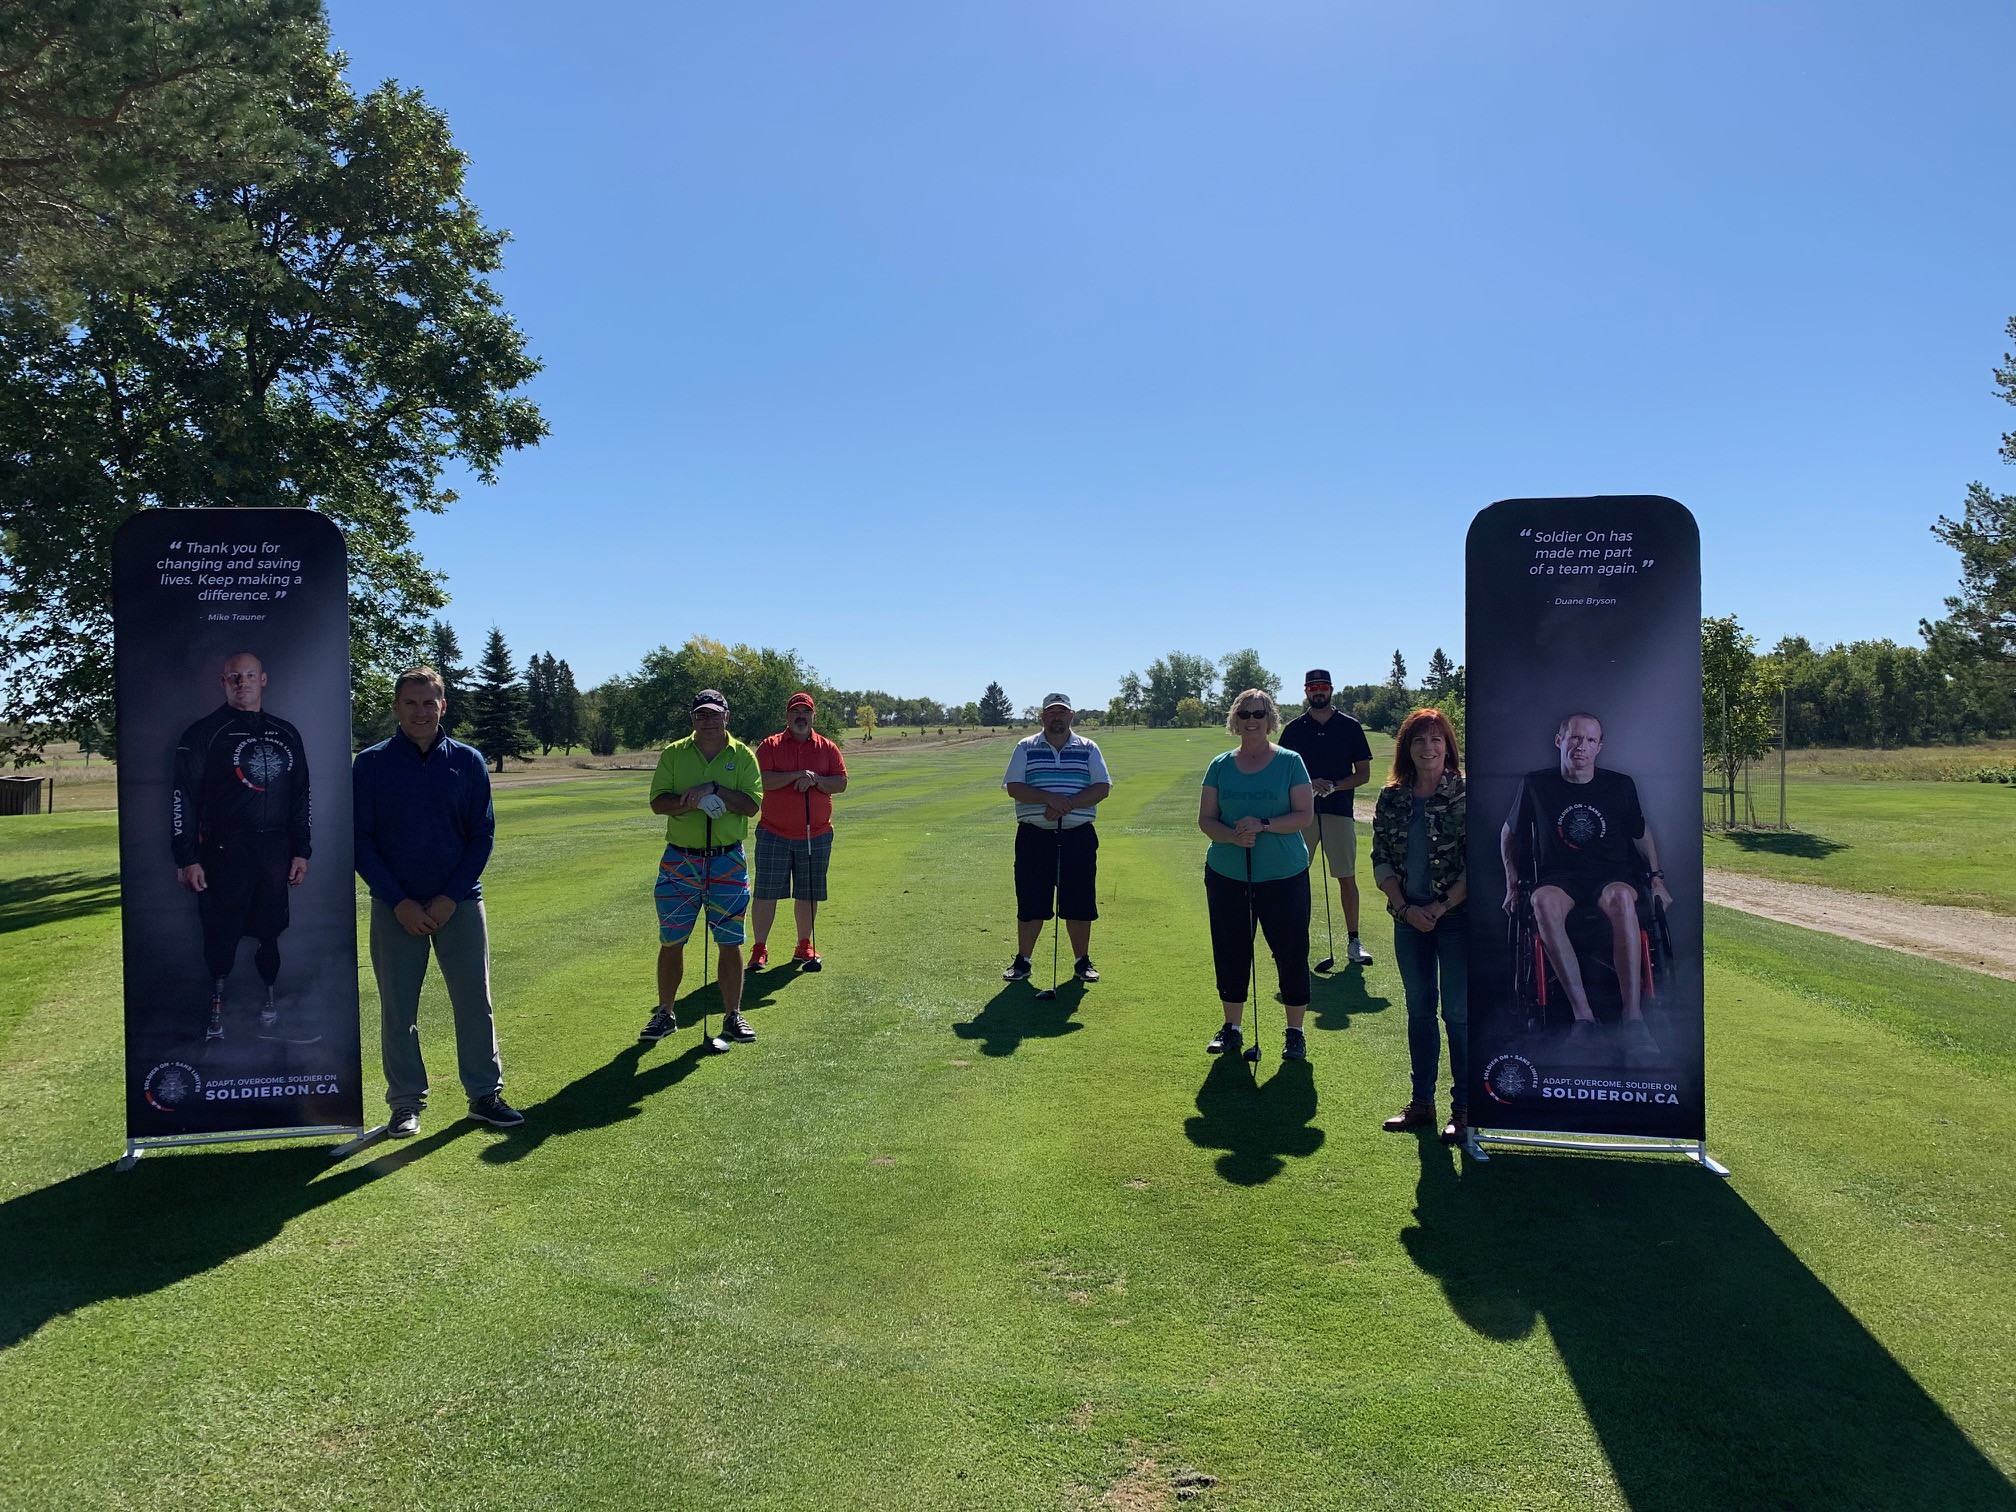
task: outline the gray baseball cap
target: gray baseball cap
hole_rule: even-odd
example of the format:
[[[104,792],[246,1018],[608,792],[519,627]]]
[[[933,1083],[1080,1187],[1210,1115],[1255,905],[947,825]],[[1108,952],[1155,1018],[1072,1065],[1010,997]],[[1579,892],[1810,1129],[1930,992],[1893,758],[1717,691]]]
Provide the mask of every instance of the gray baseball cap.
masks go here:
[[[1069,710],[1073,709],[1072,701],[1067,694],[1053,692],[1045,697],[1042,706],[1046,710],[1051,707],[1060,705]]]

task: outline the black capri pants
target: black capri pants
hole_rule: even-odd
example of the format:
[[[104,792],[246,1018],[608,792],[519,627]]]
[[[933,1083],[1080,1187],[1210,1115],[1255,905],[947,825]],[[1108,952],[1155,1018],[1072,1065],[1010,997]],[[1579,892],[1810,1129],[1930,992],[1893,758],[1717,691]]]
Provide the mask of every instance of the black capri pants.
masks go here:
[[[1049,920],[1053,910],[1067,920],[1096,921],[1096,861],[1098,838],[1090,822],[1061,830],[1018,822],[1013,860],[1018,921]]]
[[[1273,956],[1281,999],[1286,1006],[1305,1006],[1310,1000],[1310,979],[1308,962],[1311,897],[1306,870],[1290,877],[1252,883],[1253,910]],[[1228,878],[1206,865],[1205,876],[1211,938],[1218,993],[1222,1002],[1245,1003],[1254,943],[1248,916],[1248,886],[1243,879]]]

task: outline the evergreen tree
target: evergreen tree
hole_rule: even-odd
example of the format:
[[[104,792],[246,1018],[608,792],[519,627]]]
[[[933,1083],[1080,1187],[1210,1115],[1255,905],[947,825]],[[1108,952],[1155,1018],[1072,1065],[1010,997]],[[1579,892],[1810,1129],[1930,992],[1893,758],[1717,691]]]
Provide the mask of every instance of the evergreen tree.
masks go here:
[[[526,674],[527,708],[527,727],[533,738],[540,744],[541,754],[548,754],[554,745],[555,711],[554,684],[557,679],[554,670],[554,660],[550,653],[534,654],[528,659]]]
[[[1010,724],[1013,720],[1014,714],[1013,705],[999,682],[990,682],[978,704],[981,723],[990,727]]]
[[[1408,687],[1408,674],[1406,664],[1400,650],[1396,649],[1393,655],[1391,668],[1386,685],[1396,693],[1404,695]]]
[[[501,630],[492,626],[471,692],[472,714],[470,733],[473,741],[501,774],[506,757],[528,758],[535,743],[526,725],[528,697],[525,688],[519,683]]]
[[[429,662],[443,678],[446,715],[443,721],[443,730],[451,735],[468,726],[472,713],[465,699],[471,670],[461,662],[462,649],[455,631],[446,621],[434,620],[429,627],[426,652]]]
[[[1423,691],[1432,699],[1440,697],[1449,687],[1455,669],[1453,664],[1439,645],[1434,651],[1428,666]]]
[[[575,746],[583,743],[584,717],[582,696],[578,690],[571,669],[564,659],[553,668],[553,694],[555,705],[555,740],[570,756]]]

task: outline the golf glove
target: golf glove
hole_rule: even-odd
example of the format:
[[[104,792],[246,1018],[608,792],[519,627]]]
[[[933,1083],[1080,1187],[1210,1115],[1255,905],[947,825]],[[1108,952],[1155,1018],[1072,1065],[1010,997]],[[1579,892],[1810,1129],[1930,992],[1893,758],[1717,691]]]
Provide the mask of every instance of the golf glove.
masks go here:
[[[716,793],[709,793],[699,800],[698,807],[712,819],[721,819],[727,811],[727,803]]]

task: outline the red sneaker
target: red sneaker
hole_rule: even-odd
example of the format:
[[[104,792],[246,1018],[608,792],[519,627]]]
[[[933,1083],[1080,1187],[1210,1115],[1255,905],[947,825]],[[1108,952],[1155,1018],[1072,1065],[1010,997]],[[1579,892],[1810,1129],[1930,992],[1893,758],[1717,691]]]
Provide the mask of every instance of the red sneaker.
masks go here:
[[[749,969],[764,969],[769,963],[769,955],[766,942],[757,942],[752,948],[748,964]]]
[[[809,969],[818,970],[823,963],[811,940],[801,938],[792,958],[793,962]]]

